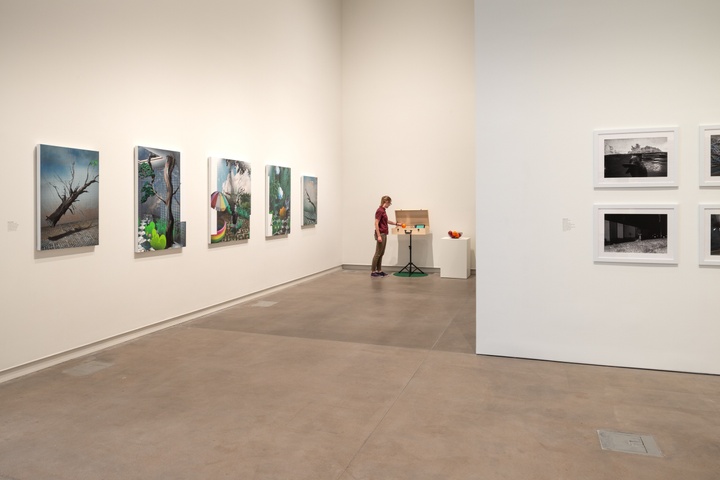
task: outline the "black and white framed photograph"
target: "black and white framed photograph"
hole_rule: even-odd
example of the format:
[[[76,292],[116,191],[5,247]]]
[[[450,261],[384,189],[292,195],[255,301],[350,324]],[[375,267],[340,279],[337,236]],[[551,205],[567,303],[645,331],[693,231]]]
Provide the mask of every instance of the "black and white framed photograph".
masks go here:
[[[700,186],[713,187],[720,186],[720,125],[706,125],[700,127],[700,146],[699,150],[700,156]]]
[[[700,205],[699,210],[699,263],[702,265],[711,265],[720,266],[720,205],[717,204],[713,205]]]
[[[678,236],[677,205],[594,205],[594,262],[677,264]]]
[[[594,132],[594,186],[600,188],[670,187],[676,187],[678,183],[677,178],[678,164],[677,143],[678,131],[677,127],[661,128],[612,130],[598,130]]]

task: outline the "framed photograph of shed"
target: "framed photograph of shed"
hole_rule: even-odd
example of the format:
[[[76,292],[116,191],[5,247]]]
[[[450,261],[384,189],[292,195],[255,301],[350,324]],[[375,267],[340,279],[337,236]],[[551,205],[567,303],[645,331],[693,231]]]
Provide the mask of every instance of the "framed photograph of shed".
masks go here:
[[[594,205],[594,262],[678,264],[678,234],[677,205]]]
[[[699,261],[700,265],[711,265],[720,266],[720,205],[716,204],[714,205],[700,205],[699,210],[699,227],[700,231],[699,238]]]
[[[700,126],[700,186],[713,187],[720,186],[720,125],[714,125],[710,126]]]
[[[614,130],[598,130],[594,132],[594,187],[599,188],[673,187],[677,187],[678,158],[677,147],[678,127]]]

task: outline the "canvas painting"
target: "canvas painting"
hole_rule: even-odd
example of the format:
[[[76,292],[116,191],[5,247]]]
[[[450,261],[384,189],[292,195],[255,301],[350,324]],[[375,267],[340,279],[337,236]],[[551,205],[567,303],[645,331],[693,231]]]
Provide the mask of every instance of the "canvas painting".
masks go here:
[[[313,226],[317,224],[317,177],[307,176],[302,176],[302,183],[303,207],[303,226]]]
[[[38,251],[99,245],[99,152],[95,151],[47,145],[37,145],[37,204],[36,247]]]
[[[139,253],[183,247],[184,243],[184,226],[181,222],[180,161],[180,152],[149,147],[137,146],[136,151],[136,178],[137,182],[136,213],[137,234],[135,251]]]
[[[720,126],[702,126],[700,129],[700,185],[709,187],[720,186]]]
[[[291,205],[291,169],[287,167],[275,166],[268,165],[266,168],[266,237],[279,236],[290,234],[291,224],[291,213],[290,209]]]
[[[675,139],[677,135],[675,129],[641,129],[637,130],[612,130],[595,132],[595,187],[649,187],[676,186],[677,157]]]
[[[242,161],[223,158],[209,158],[209,213],[210,229],[209,242],[213,244],[222,244],[250,239],[251,189],[251,167],[249,163]]]

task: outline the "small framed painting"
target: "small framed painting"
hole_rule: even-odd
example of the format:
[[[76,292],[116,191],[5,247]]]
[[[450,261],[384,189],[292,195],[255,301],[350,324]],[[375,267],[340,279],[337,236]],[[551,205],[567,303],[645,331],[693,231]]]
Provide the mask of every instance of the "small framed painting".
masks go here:
[[[181,248],[185,245],[185,224],[181,220],[181,174],[181,156],[179,151],[168,150],[151,147],[136,146],[135,150],[136,186],[136,215],[135,224],[137,231],[135,246],[135,253],[155,252],[168,249]]]
[[[291,214],[290,210],[291,204],[291,168],[287,167],[272,165],[266,165],[266,237],[279,237],[289,235],[291,228]]]
[[[672,187],[677,187],[678,156],[677,151],[677,143],[678,131],[676,127],[666,128],[611,130],[599,130],[594,132],[594,186],[598,188]]]
[[[594,205],[594,262],[678,264],[678,234],[677,205]]]
[[[700,129],[700,186],[711,187],[715,187],[720,186],[720,125],[714,125],[710,126],[701,126]]]
[[[37,146],[36,189],[37,194],[36,239],[36,247],[38,251],[91,246],[99,245],[99,151],[41,144]]]
[[[720,266],[720,205],[700,205],[699,210],[699,228],[700,232],[699,237],[699,263],[702,265],[711,265]]]
[[[209,194],[207,198],[209,209],[209,235],[208,240],[210,244],[220,244],[225,245],[248,240],[250,236],[251,192],[251,164],[244,161],[217,157],[209,157]]]
[[[302,176],[303,213],[303,221],[302,223],[303,227],[309,227],[317,225],[317,177],[309,176]]]

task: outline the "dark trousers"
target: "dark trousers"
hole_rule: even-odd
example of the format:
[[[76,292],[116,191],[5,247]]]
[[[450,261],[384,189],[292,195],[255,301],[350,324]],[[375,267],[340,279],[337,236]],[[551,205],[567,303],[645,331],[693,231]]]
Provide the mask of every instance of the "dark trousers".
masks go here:
[[[376,248],[374,256],[372,262],[372,271],[382,271],[382,258],[385,252],[386,245],[387,241],[387,234],[381,234],[382,242],[377,242],[377,236],[373,233],[375,240],[376,244]]]

